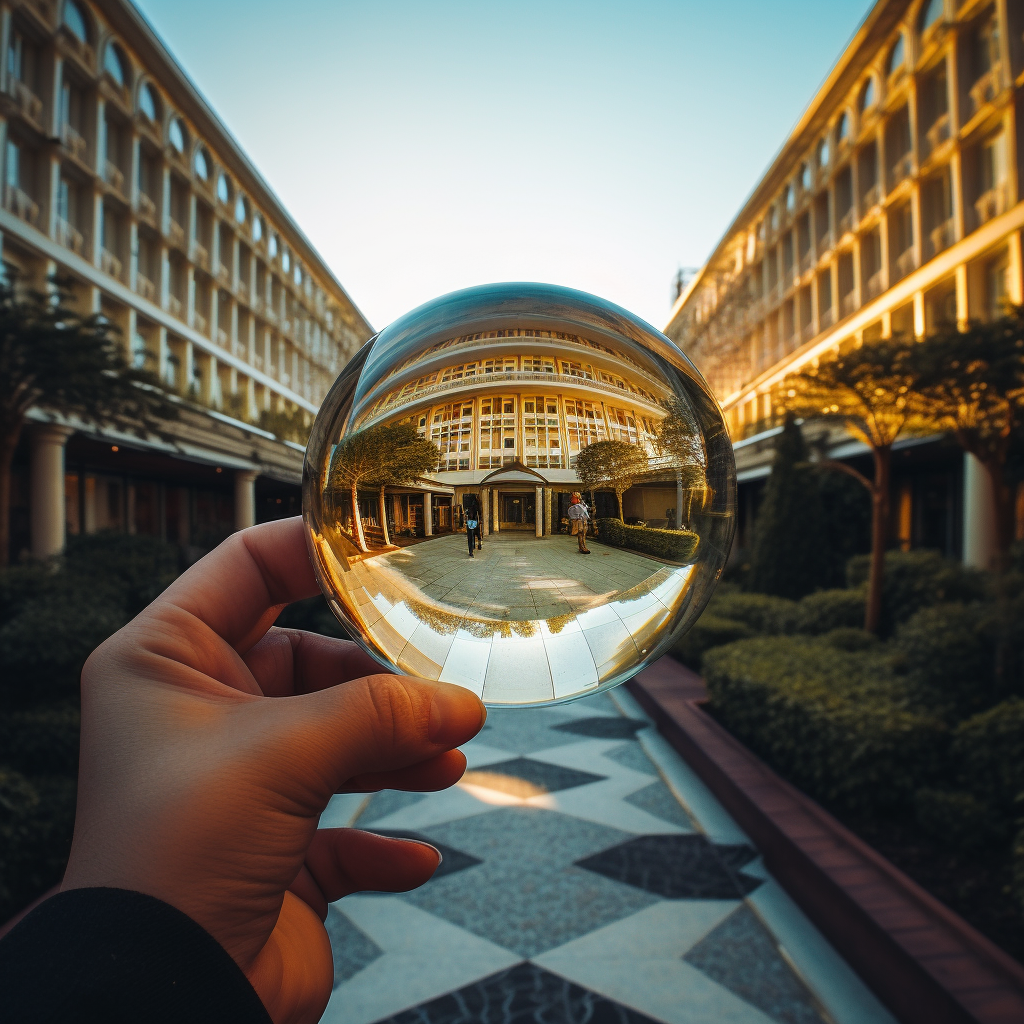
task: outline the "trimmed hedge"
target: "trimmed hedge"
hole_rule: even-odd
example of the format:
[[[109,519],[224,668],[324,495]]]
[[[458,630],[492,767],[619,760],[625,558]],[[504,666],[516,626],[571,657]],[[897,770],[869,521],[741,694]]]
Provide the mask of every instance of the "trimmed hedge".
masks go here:
[[[598,523],[598,533],[595,539],[607,544],[651,555],[671,561],[682,562],[691,561],[697,548],[698,538],[696,534],[689,531],[666,530],[626,525],[615,519],[600,519]]]
[[[1024,699],[1013,697],[964,721],[955,729],[951,750],[961,786],[992,806],[1007,820],[1024,810],[1018,803],[1018,799],[1024,792]]]
[[[721,723],[796,785],[826,804],[858,811],[876,812],[907,804],[917,789],[931,782],[939,773],[946,729],[937,718],[911,709],[900,680],[892,675],[885,656],[870,651],[848,652],[815,640],[791,637],[760,638],[739,641],[705,653],[702,668],[712,699],[712,710]]]
[[[796,618],[796,630],[801,633],[817,635],[840,629],[863,627],[865,614],[865,593],[860,590],[833,589],[817,591],[802,598],[799,603]]]
[[[718,591],[708,604],[708,613],[746,624],[753,632],[772,635],[781,634],[790,634],[795,631],[798,614],[798,603],[786,598],[754,593],[728,593],[720,596]]]
[[[697,621],[675,645],[670,652],[675,658],[695,671],[700,671],[705,652],[738,640],[750,638],[755,632],[745,623],[731,619],[720,617],[706,610]]]

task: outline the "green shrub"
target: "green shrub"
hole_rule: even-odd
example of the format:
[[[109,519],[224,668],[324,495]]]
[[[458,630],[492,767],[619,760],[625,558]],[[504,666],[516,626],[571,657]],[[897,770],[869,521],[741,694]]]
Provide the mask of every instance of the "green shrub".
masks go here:
[[[802,598],[799,603],[796,618],[796,628],[798,632],[815,635],[843,628],[855,628],[863,626],[865,613],[865,596],[862,590],[833,589],[817,591]]]
[[[936,551],[917,550],[913,551],[891,551],[886,553],[883,586],[882,613],[882,633],[887,635],[922,608],[945,602],[968,602],[981,599],[985,594],[985,579],[982,573],[965,568],[960,562],[944,558]],[[866,585],[870,567],[870,555],[862,555],[851,558],[847,565],[847,584],[851,589]]]
[[[610,545],[625,548],[675,562],[686,562],[691,561],[697,548],[698,538],[696,534],[688,531],[665,530],[625,525],[616,519],[600,519],[598,525],[597,540]]]
[[[712,710],[727,728],[796,785],[828,804],[858,811],[877,811],[909,804],[914,792],[937,776],[945,731],[938,719],[911,710],[900,680],[894,677],[883,654],[870,651],[844,652],[821,642],[803,638],[777,637],[743,640],[705,653],[702,667],[712,699]]]
[[[872,650],[879,648],[880,642],[877,637],[860,628],[844,627],[830,630],[819,637],[819,642],[838,649],[851,652]]]
[[[961,786],[992,806],[1007,821],[1014,815],[1016,797],[1024,791],[1024,699],[1013,697],[962,722],[954,731],[951,752]]]
[[[949,847],[965,851],[979,848],[993,841],[1005,840],[1008,822],[997,815],[991,805],[980,800],[971,793],[960,790],[944,790],[925,787],[919,790],[915,796],[916,820],[925,832]]]
[[[80,715],[77,703],[69,701],[52,705],[35,707],[29,710],[0,714],[0,751],[4,760],[10,767],[28,775],[64,775],[74,779],[77,772],[79,749]]]
[[[744,623],[754,632],[772,635],[793,633],[795,629],[798,605],[796,601],[764,594],[734,592],[722,594],[719,588],[709,603],[708,612],[718,617]]]
[[[693,626],[672,648],[671,653],[675,658],[695,671],[700,671],[704,654],[713,648],[754,636],[754,631],[745,623],[721,617],[705,611]]]
[[[994,682],[995,660],[995,642],[988,625],[985,609],[979,605],[941,604],[920,609],[897,629],[895,641],[903,667],[921,703],[951,720],[959,720],[993,705],[997,699]]]

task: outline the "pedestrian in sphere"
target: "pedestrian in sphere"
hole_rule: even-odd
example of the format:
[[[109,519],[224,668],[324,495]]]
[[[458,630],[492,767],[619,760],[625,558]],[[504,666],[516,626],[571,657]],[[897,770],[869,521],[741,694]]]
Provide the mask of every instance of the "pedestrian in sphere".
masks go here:
[[[586,544],[586,536],[588,523],[590,516],[589,510],[583,502],[579,492],[573,492],[571,496],[571,502],[568,512],[572,533],[577,536],[579,553],[589,554],[590,552]]]
[[[479,522],[475,512],[469,512],[466,518],[466,530],[468,542],[469,557],[474,557],[474,542],[479,540],[478,532]]]

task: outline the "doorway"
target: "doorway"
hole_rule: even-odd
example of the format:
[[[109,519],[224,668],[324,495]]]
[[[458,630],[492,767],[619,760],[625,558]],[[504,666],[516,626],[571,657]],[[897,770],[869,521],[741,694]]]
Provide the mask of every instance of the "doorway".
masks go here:
[[[522,492],[520,493],[499,493],[500,529],[535,529],[536,499],[534,492]]]

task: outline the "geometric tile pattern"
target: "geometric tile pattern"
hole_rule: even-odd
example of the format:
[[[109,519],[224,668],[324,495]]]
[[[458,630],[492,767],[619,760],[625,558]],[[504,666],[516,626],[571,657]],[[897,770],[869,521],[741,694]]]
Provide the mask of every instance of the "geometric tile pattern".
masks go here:
[[[761,885],[761,880],[739,874],[734,870],[756,858],[757,854],[753,847],[716,845],[700,834],[685,835],[650,835],[633,839],[577,862],[579,866],[668,899],[740,899]]]
[[[335,959],[335,988],[323,1019],[328,1024],[570,1024],[896,1024],[858,980],[819,936],[808,939],[795,906],[779,925],[787,936],[787,949],[772,929],[770,908],[779,905],[778,887],[728,815],[654,730],[636,704],[618,692],[551,708],[491,710],[485,728],[465,749],[470,769],[456,788],[432,794],[391,792],[340,798],[324,824],[346,825],[432,844],[444,857],[431,881],[403,894],[356,894],[331,906],[326,923]],[[842,984],[832,986],[821,964],[838,964]]]

